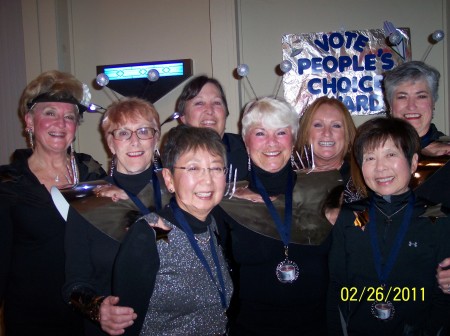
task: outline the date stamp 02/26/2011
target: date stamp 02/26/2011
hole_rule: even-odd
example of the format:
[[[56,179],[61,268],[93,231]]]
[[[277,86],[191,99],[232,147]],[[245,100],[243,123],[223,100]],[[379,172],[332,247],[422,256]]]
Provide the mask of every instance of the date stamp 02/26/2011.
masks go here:
[[[365,286],[360,288],[356,287],[342,287],[340,293],[340,299],[344,302],[359,302],[363,301],[372,302],[386,302],[390,300],[394,302],[421,301],[425,301],[425,287],[418,288],[414,287],[385,287],[381,286],[377,287],[367,287]]]

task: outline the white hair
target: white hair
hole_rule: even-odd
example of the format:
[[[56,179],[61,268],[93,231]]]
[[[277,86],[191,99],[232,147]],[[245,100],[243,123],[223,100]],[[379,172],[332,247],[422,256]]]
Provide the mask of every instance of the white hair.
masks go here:
[[[242,121],[242,136],[244,137],[251,127],[260,123],[264,128],[275,129],[287,127],[291,127],[293,140],[296,139],[299,126],[299,115],[290,104],[279,98],[266,97],[249,102],[244,109]]]

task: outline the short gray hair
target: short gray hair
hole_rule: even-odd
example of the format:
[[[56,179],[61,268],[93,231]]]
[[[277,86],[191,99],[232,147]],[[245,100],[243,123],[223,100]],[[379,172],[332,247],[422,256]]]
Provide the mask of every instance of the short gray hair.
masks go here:
[[[421,61],[410,61],[401,64],[391,70],[386,72],[384,75],[383,85],[386,102],[392,107],[392,103],[395,89],[401,84],[411,81],[426,80],[432,95],[433,103],[437,102],[440,76],[439,71]]]
[[[299,126],[299,115],[289,103],[282,99],[269,97],[263,97],[263,98],[249,102],[244,109],[242,121],[242,135],[244,138],[249,129],[254,125],[261,123],[266,128],[274,129],[275,128],[291,127],[292,131],[292,136],[294,140],[296,139]]]

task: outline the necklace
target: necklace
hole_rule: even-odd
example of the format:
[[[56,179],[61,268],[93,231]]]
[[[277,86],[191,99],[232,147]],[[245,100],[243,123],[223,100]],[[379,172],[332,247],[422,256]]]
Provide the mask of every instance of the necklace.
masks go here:
[[[73,185],[78,184],[79,180],[79,173],[77,164],[74,155],[71,155],[66,165],[66,169],[67,173],[63,174],[66,179],[66,180],[69,185]],[[60,182],[60,178],[58,173],[54,179],[55,182],[58,183]]]
[[[399,209],[390,215],[385,214],[376,204],[375,207],[386,217],[385,222],[385,223],[389,224],[393,221],[392,220],[391,218],[405,208],[408,204],[407,202],[405,205],[404,205]]]
[[[209,232],[209,230],[206,232],[208,232],[208,236],[205,238],[201,239],[195,235],[194,236],[195,240],[200,244],[207,244],[209,241],[211,236]]]
[[[68,162],[65,167],[67,172],[63,174],[68,184],[75,184],[74,177],[74,168],[72,160],[69,160],[68,158]],[[59,176],[60,176],[60,174],[56,174],[54,181],[58,184],[61,180]]]

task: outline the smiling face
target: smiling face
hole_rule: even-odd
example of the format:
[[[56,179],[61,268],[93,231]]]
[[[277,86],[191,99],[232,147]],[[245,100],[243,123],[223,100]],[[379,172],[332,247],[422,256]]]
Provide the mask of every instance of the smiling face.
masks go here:
[[[315,112],[312,120],[309,132],[309,143],[313,145],[315,164],[319,167],[324,166],[338,168],[341,166],[344,157],[345,143],[344,117],[341,112],[334,106],[327,104],[322,104]]]
[[[117,159],[116,166],[117,171],[124,174],[138,174],[149,168],[152,163],[155,148],[159,138],[159,133],[155,133],[155,136],[151,139],[142,140],[137,137],[136,133],[132,134],[130,139],[121,141],[114,138],[112,134],[108,133],[107,140],[108,145],[112,153],[115,154]],[[109,131],[116,129],[127,129],[133,131],[147,126],[158,130],[156,122],[151,122],[147,119],[140,117],[135,120],[131,121],[130,120],[125,123],[115,127]]]
[[[293,146],[293,139],[291,127],[272,129],[265,127],[261,124],[257,124],[252,126],[251,126],[245,135],[245,142],[249,156],[254,164],[265,171],[272,172],[278,172],[287,164],[290,159]]]
[[[224,173],[216,176],[207,170],[201,172],[198,176],[190,172],[186,169],[174,169],[173,174],[168,168],[163,168],[163,175],[167,188],[174,191],[176,200],[180,208],[203,221],[214,207],[220,202],[224,194],[226,182],[226,177]],[[211,154],[207,149],[197,149],[199,150],[185,152],[179,157],[174,166],[176,167],[197,168],[223,168],[225,164],[221,156]]]
[[[364,150],[362,164],[362,172],[364,180],[369,188],[379,195],[398,195],[407,191],[411,176],[415,171],[417,167],[418,155],[414,154],[410,165],[402,150],[396,147],[392,139],[388,139],[383,145],[368,151]]]
[[[226,109],[219,90],[213,83],[206,83],[195,97],[187,101],[184,110],[184,114],[180,119],[185,124],[196,127],[206,127],[214,129],[222,138],[225,130],[226,116]]]
[[[394,91],[394,92],[391,104],[391,112],[394,117],[403,119],[410,123],[416,130],[420,136],[424,136],[429,129],[431,122],[434,106],[432,94],[425,79],[405,82],[398,85]]]
[[[75,138],[75,134],[77,127],[77,110],[75,105],[69,103],[53,102],[36,103],[31,112],[25,114],[25,120],[27,127],[33,129],[34,135],[35,150],[43,149],[54,152],[65,152]]]

